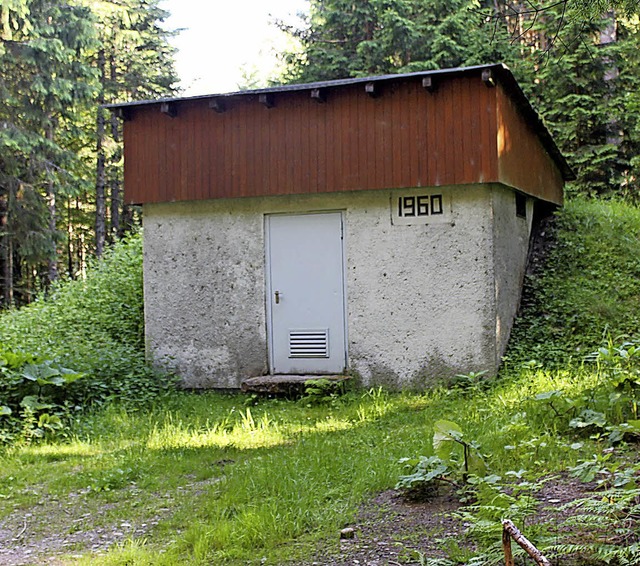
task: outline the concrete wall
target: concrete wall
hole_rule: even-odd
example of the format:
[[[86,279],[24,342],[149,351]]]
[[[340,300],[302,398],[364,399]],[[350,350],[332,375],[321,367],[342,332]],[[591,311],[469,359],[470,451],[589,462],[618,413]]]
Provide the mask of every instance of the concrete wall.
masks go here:
[[[375,191],[314,195],[210,200],[205,202],[148,204],[144,208],[144,239],[145,317],[149,353],[156,362],[178,369],[188,387],[238,387],[242,379],[268,372],[267,332],[266,328],[264,215],[270,213],[345,210],[345,237],[348,350],[349,369],[360,376],[365,385],[380,384],[420,388],[439,378],[484,369],[494,372],[508,335],[519,296],[519,287],[526,257],[527,221],[515,217],[514,192],[499,185],[442,187],[435,192],[451,196],[445,215],[415,223],[393,217],[397,195],[423,194],[425,190]]]
[[[524,275],[526,270],[534,207],[534,199],[526,196],[526,217],[520,217],[515,214],[516,205],[514,191],[503,186],[493,186],[492,196],[495,288],[496,317],[495,321],[496,343],[496,364],[499,364],[507,346],[509,337],[518,308]]]

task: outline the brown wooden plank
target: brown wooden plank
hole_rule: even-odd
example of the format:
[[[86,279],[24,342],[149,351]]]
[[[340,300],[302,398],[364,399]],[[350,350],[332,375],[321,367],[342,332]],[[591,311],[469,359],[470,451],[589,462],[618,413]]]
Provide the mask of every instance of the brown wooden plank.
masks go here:
[[[442,124],[442,138],[444,139],[440,176],[440,182],[445,185],[453,184],[454,180],[454,174],[453,167],[455,166],[454,151],[455,151],[453,138],[454,134],[453,119],[453,98],[454,94],[453,81],[448,81],[442,85],[442,101],[443,105]]]
[[[539,139],[535,133],[518,112],[515,104],[499,85],[497,89],[498,127],[503,142],[498,144],[498,151],[499,179],[504,183],[522,190],[551,202],[562,204],[562,181],[560,173],[544,149]]]
[[[268,195],[273,193],[275,187],[272,186],[273,181],[271,157],[272,147],[272,137],[271,128],[273,113],[268,114],[265,121],[260,120],[260,117],[257,111],[259,109],[258,105],[254,105],[255,107],[253,114],[254,123],[253,126],[253,131],[259,130],[260,134],[261,170],[260,177],[262,184],[262,194]]]
[[[156,120],[150,113],[146,113],[144,120],[144,130],[146,140],[144,144],[144,161],[149,164],[148,169],[148,187],[155,192],[157,191],[160,183],[158,168],[158,145],[163,143],[162,139],[155,135],[158,131],[157,124],[158,119],[171,119],[163,115],[156,116]]]
[[[238,169],[240,165],[238,162],[238,157],[241,153],[241,149],[239,139],[240,135],[239,131],[243,113],[242,110],[243,103],[247,101],[243,101],[236,105],[233,119],[229,123],[229,181],[229,196],[243,196],[238,181]]]
[[[136,142],[136,134],[137,130],[132,121],[125,121],[123,128],[124,158],[124,194],[125,202],[129,204],[143,202],[143,197],[141,193],[138,181],[137,169],[139,161],[137,153],[139,146]]]
[[[246,105],[246,141],[247,153],[245,153],[247,193],[252,196],[259,196],[265,193],[265,186],[262,177],[262,139],[263,133],[261,128],[256,128],[256,115],[257,105]]]
[[[417,83],[411,83],[410,87],[407,91],[407,96],[408,100],[407,105],[409,133],[410,157],[410,167],[411,185],[417,187],[419,182],[420,159],[418,137],[419,126],[418,122],[419,118],[419,109],[417,105],[416,90]]]
[[[317,108],[315,114],[316,119],[315,124],[316,132],[315,141],[316,163],[316,192],[326,192],[327,186],[327,146],[328,142],[326,134],[327,102],[321,104],[317,104]]]
[[[399,88],[395,88],[391,100],[391,113],[393,121],[393,126],[390,133],[392,158],[390,186],[395,187],[401,186],[399,182],[402,172],[402,132],[401,134],[402,123],[399,117],[401,110],[401,106]]]
[[[443,85],[439,85],[438,89],[433,95],[433,105],[431,115],[433,117],[432,130],[433,134],[430,140],[433,149],[432,153],[434,161],[434,167],[431,179],[431,185],[438,186],[443,184],[442,180],[445,155],[445,149],[446,143],[444,121],[443,119],[447,95]]]
[[[330,191],[341,190],[345,187],[343,161],[346,148],[344,145],[345,139],[346,118],[345,117],[348,113],[348,101],[350,97],[344,92],[342,92],[339,100],[339,104],[336,105],[335,118],[332,125],[334,146],[333,144],[333,183],[329,188]]]
[[[284,180],[283,189],[284,194],[295,194],[297,183],[296,175],[299,167],[299,156],[297,152],[299,145],[300,126],[296,114],[296,106],[292,104],[286,107],[286,112],[282,112],[283,115],[283,136],[285,140],[285,167],[286,175]],[[282,107],[278,109],[282,111]]]
[[[457,184],[461,183],[463,176],[463,163],[465,156],[463,152],[462,139],[465,134],[463,126],[461,114],[462,110],[461,97],[461,85],[459,79],[451,82],[452,97],[451,98],[451,136],[450,140],[451,150],[449,168],[451,173],[450,182]]]
[[[139,110],[136,114],[135,120],[132,124],[136,144],[138,145],[136,169],[136,186],[143,199],[150,198],[154,195],[154,191],[152,190],[148,181],[148,177],[147,172],[149,165],[146,160],[145,149],[145,145],[143,141],[145,133],[150,134],[150,132],[145,132],[146,122],[145,112]],[[146,200],[141,201],[146,203]]]
[[[227,139],[225,133],[225,125],[228,118],[227,116],[230,111],[229,104],[225,102],[225,113],[219,113],[213,112],[212,121],[213,127],[209,133],[209,138],[215,140],[213,152],[210,152],[210,162],[213,164],[208,168],[211,173],[208,183],[209,189],[208,194],[209,198],[222,198],[225,196],[226,186],[225,172],[226,164],[226,151]]]
[[[324,182],[320,190],[328,192],[335,186],[335,166],[336,142],[334,129],[337,113],[337,109],[340,104],[341,93],[337,91],[329,93],[324,112],[323,131],[324,147],[323,151],[324,159]]]
[[[466,84],[463,79],[456,81],[457,87],[457,106],[454,111],[456,116],[457,162],[457,168],[456,183],[462,184],[467,182],[468,177],[466,175],[468,167],[469,153],[471,150],[469,139],[470,134],[468,116],[469,107],[468,106],[469,102],[466,93]]]
[[[380,108],[383,103],[383,97],[377,98],[366,97],[367,99],[368,113],[363,116],[364,136],[364,152],[365,160],[363,165],[366,175],[365,188],[379,188],[379,178],[377,172],[378,165],[377,160],[377,129],[376,124]]]
[[[248,170],[249,166],[248,159],[248,136],[247,129],[248,105],[246,102],[239,105],[238,130],[237,145],[235,158],[236,168],[235,174],[237,190],[240,197],[253,196],[248,185]],[[265,113],[270,110],[264,109]]]
[[[171,165],[172,151],[168,142],[170,131],[169,132],[171,122],[161,119],[154,121],[156,125],[156,134],[162,142],[158,147],[158,162],[159,178],[158,191],[160,202],[171,200],[172,186],[172,181],[171,176],[172,172]]]
[[[482,157],[481,178],[486,182],[490,182],[496,180],[497,165],[497,145],[495,117],[495,89],[488,89],[480,82],[476,82],[475,91],[482,102],[482,108],[480,114],[480,135],[482,140],[486,140],[483,150]]]
[[[179,199],[182,190],[183,178],[186,163],[183,127],[182,123],[167,118],[164,125],[171,130],[171,138],[174,150],[173,167],[173,180],[171,184],[166,187],[170,195],[170,201],[175,201]]]
[[[469,168],[465,175],[465,182],[471,183],[479,181],[482,161],[482,153],[488,141],[482,138],[480,131],[480,116],[482,108],[474,91],[474,81],[467,80],[468,113],[467,117],[468,123],[470,149],[468,149],[470,155],[467,161]]]
[[[397,111],[400,123],[399,125],[400,153],[400,166],[396,180],[397,185],[403,187],[412,186],[408,181],[410,176],[409,155],[409,122],[407,114],[407,91],[404,85],[400,85],[397,95]]]
[[[188,129],[189,153],[191,155],[190,166],[188,170],[186,189],[182,196],[183,200],[191,200],[197,188],[200,164],[198,160],[197,151],[197,132],[200,128],[197,124],[196,114],[193,103],[187,106],[188,114],[188,119],[186,125]]]
[[[424,102],[428,94],[420,84],[420,88],[414,89],[413,94],[413,110],[415,125],[416,163],[416,186],[422,187],[426,186],[426,180],[427,158],[426,151],[427,137],[425,125],[426,123],[426,115]]]
[[[437,106],[436,94],[425,90],[422,96],[422,106],[424,109],[424,140],[425,164],[424,186],[432,186],[436,184],[436,167],[437,151],[435,129],[435,113]]]
[[[298,170],[296,172],[296,177],[294,193],[308,193],[313,192],[310,173],[310,165],[311,161],[310,157],[310,138],[313,133],[309,129],[310,121],[309,119],[311,99],[306,97],[302,98],[299,93],[295,98],[298,135],[299,143],[296,149]]]
[[[205,113],[201,107],[201,101],[195,101],[192,109],[194,116],[194,154],[195,168],[193,174],[193,180],[194,186],[190,189],[196,200],[204,200],[203,179],[203,169],[210,167],[202,155],[203,144],[203,138],[205,134],[207,113]]]
[[[356,118],[356,103],[358,92],[350,96],[345,100],[345,104],[343,118],[343,150],[342,161],[343,183],[342,188],[350,190],[355,188],[354,175],[357,168],[357,148],[354,129],[354,118]]]
[[[394,129],[393,114],[393,98],[396,90],[395,87],[388,89],[388,93],[384,100],[384,131],[382,141],[384,152],[384,158],[383,163],[384,169],[383,174],[384,182],[384,186],[390,188],[394,186],[393,170],[394,152],[393,127]]]

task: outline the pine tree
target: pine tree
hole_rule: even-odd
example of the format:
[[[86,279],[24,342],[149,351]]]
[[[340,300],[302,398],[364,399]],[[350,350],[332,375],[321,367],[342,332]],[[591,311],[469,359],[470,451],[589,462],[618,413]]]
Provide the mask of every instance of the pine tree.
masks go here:
[[[122,149],[120,125],[117,119],[99,106],[105,103],[170,96],[175,93],[174,84],[177,80],[173,60],[174,50],[168,42],[173,34],[160,26],[169,13],[159,8],[159,0],[127,0],[117,1],[97,0],[90,3],[100,22],[98,26],[100,46],[94,58],[99,77],[99,90],[96,123],[96,255],[101,257],[105,244],[124,234],[124,228],[121,223],[121,218],[130,216],[123,204],[121,193],[122,163]]]
[[[282,79],[286,82],[307,82],[340,78],[456,67],[468,64],[492,63],[498,60],[511,59],[513,49],[502,25],[490,30],[482,25],[487,11],[475,0],[367,0],[360,2],[345,0],[312,0],[306,26],[301,29],[283,28],[301,44],[301,52],[285,54],[289,67],[289,73]]]
[[[3,300],[9,304],[14,296],[12,289],[14,280],[29,289],[42,283],[46,285],[57,278],[58,211],[56,199],[82,181],[84,172],[78,159],[62,142],[73,130],[76,110],[92,98],[93,71],[84,61],[85,53],[95,39],[91,14],[86,8],[69,3],[33,0],[3,5],[0,19],[3,23],[0,61],[3,71],[0,146],[3,159],[0,175],[0,193],[4,201],[6,230],[3,234],[4,287]],[[30,212],[19,205],[22,196],[34,194],[46,198],[48,205],[48,222],[32,228],[40,235],[37,254],[33,254],[35,247],[17,237],[18,232],[12,228],[23,223],[17,215]],[[7,282],[10,271],[12,281]]]
[[[99,246],[123,233],[121,218],[130,216],[122,204],[122,146],[119,122],[98,104],[171,94],[175,76],[169,34],[160,25],[167,13],[159,8],[159,0],[14,0],[0,3],[0,94],[2,102],[0,106],[0,305],[22,304],[64,272],[72,277],[83,270],[87,254],[92,253],[97,239]],[[91,182],[100,161],[104,164],[102,207],[99,214],[105,221],[103,235],[97,238],[93,232],[96,215],[95,185]],[[98,115],[104,123],[102,134],[96,142]]]

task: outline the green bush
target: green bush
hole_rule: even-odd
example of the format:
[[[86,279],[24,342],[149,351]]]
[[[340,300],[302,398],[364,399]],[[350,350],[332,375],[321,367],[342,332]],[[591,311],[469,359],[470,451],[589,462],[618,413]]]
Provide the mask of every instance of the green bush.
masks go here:
[[[20,404],[22,397],[34,396],[28,378],[24,377],[24,364],[47,365],[52,368],[73,368],[66,373],[82,374],[83,378],[68,384],[58,384],[34,395],[41,403],[58,405],[58,401],[50,398],[50,389],[64,394],[64,403],[86,407],[102,404],[113,399],[131,406],[139,406],[149,402],[173,386],[173,379],[150,368],[145,362],[142,285],[142,242],[140,236],[133,236],[108,251],[103,259],[92,264],[85,280],[64,281],[57,286],[50,295],[18,310],[9,311],[0,315],[0,354],[22,357],[26,362],[11,367],[5,359],[4,372],[0,372],[0,399],[8,399],[0,404],[10,407],[9,399],[14,398],[13,417],[18,413],[15,403]]]

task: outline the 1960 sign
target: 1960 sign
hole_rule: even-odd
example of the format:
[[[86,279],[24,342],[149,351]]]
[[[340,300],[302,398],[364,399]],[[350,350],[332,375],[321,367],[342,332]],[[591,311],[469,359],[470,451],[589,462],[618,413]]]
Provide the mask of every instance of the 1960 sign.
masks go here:
[[[412,217],[421,216],[438,215],[443,213],[442,194],[436,195],[401,196],[397,198],[398,206],[398,217]]]
[[[392,194],[391,203],[392,223],[398,225],[427,224],[449,222],[451,221],[451,202],[450,195],[440,192],[427,191],[410,193],[397,191]]]

